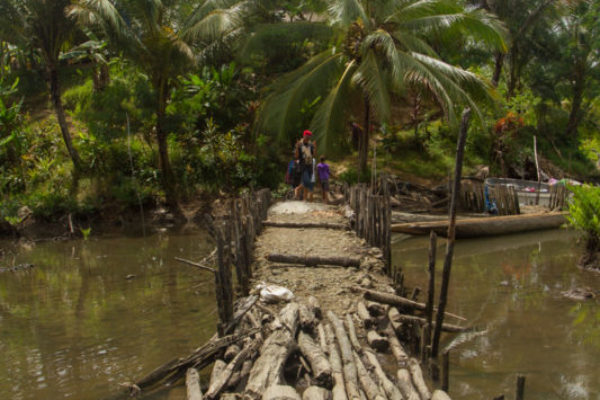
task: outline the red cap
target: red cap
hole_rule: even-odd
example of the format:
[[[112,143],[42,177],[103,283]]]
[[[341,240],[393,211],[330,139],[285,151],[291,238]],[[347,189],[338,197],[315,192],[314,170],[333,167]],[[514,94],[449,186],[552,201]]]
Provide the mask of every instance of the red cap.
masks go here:
[[[309,130],[305,130],[303,133],[303,137],[310,136],[312,136],[312,132]]]

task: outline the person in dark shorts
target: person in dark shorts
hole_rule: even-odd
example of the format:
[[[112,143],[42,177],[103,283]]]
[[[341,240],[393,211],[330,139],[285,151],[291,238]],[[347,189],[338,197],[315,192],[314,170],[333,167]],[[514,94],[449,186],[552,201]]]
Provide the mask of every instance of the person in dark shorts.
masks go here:
[[[320,162],[317,166],[317,171],[322,191],[322,195],[323,201],[326,205],[328,202],[328,195],[330,187],[329,186],[330,173],[330,169],[329,165],[325,161],[325,157],[321,157]]]
[[[295,190],[296,198],[299,198],[300,191],[302,190],[302,196],[304,200],[312,200],[314,184],[313,177],[313,162],[316,152],[316,143],[310,140],[312,136],[312,132],[306,129],[303,133],[303,138],[296,144],[295,151],[295,156],[302,168],[302,176],[301,183]]]

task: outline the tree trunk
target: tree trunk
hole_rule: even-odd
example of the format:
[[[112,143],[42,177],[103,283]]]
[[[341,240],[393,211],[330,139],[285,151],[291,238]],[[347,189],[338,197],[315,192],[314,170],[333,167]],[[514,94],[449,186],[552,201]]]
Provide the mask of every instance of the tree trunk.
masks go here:
[[[78,171],[81,167],[81,161],[78,152],[73,146],[71,136],[68,127],[62,102],[60,86],[57,69],[51,64],[48,71],[50,84],[50,92],[53,105],[61,131],[65,145],[73,163],[75,170]]]
[[[509,74],[508,89],[507,98],[509,99],[513,97],[514,93],[517,83],[517,74],[518,52],[517,44],[513,44],[512,48],[510,49],[509,56]]]
[[[165,193],[166,202],[169,207],[177,207],[177,202],[175,186],[175,178],[171,166],[168,153],[167,134],[164,130],[164,121],[166,108],[167,94],[167,85],[165,81],[161,81],[156,87],[158,99],[157,106],[157,116],[156,131],[159,154],[159,168],[161,172],[161,181],[163,189]]]
[[[364,120],[364,126],[362,134],[359,139],[359,163],[358,176],[360,182],[366,175],[367,171],[367,164],[369,143],[370,129],[370,104],[369,100],[365,96],[364,103],[365,111]]]
[[[570,138],[576,136],[578,126],[580,121],[581,107],[583,99],[583,95],[585,88],[585,81],[584,77],[585,73],[581,65],[576,65],[577,70],[575,74],[575,80],[573,90],[573,96],[571,109],[566,129],[566,137]]]
[[[500,52],[496,52],[495,57],[495,66],[493,75],[492,80],[491,82],[494,87],[497,87],[499,82],[503,65],[505,54]]]

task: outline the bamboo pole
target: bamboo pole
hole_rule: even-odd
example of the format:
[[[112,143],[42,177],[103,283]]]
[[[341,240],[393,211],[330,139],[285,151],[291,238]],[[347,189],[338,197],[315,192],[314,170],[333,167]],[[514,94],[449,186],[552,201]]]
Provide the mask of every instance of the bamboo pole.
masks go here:
[[[460,182],[462,170],[462,166],[469,119],[471,112],[470,108],[466,108],[463,112],[457,146],[455,172],[449,212],[449,218],[448,237],[445,257],[440,295],[432,346],[432,358],[437,358],[441,332],[447,300],[449,283],[454,249],[456,216],[456,208],[457,196],[460,189]]]
[[[435,291],[435,268],[436,258],[437,240],[437,236],[435,232],[431,230],[430,234],[429,253],[428,276],[428,294],[425,313],[426,317],[426,323],[428,328],[424,332],[426,336],[423,341],[428,345],[431,345],[431,332],[433,312],[433,307]]]

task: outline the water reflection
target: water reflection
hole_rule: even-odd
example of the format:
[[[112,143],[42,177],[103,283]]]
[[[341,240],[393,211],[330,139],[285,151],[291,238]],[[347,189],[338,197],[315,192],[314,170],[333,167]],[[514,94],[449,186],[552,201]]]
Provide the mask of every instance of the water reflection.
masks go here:
[[[206,274],[174,262],[173,256],[200,259],[208,253],[211,246],[205,234],[188,236],[159,235],[148,238],[117,238],[75,242],[47,242],[18,253],[13,263],[32,263],[36,266],[32,271],[0,274],[0,398],[20,399],[59,398],[92,399],[102,398],[118,391],[118,383],[132,380],[176,355],[187,353],[210,336],[215,328],[213,285],[197,286],[212,279]]]
[[[445,344],[455,348],[451,352],[451,393],[455,398],[468,399],[492,398],[504,393],[510,399],[514,394],[516,372],[527,375],[526,399],[600,399],[600,381],[597,374],[600,369],[600,310],[597,302],[578,303],[564,298],[560,292],[579,286],[588,286],[597,291],[600,287],[600,275],[577,269],[576,262],[580,254],[572,233],[561,231],[548,231],[490,239],[462,240],[457,242],[450,289],[450,311],[466,316],[470,322],[487,330],[483,334],[455,338],[447,337]],[[393,255],[395,262],[404,267],[407,283],[425,287],[428,238],[401,240],[397,237]],[[438,250],[440,270],[445,247],[443,242]]]

